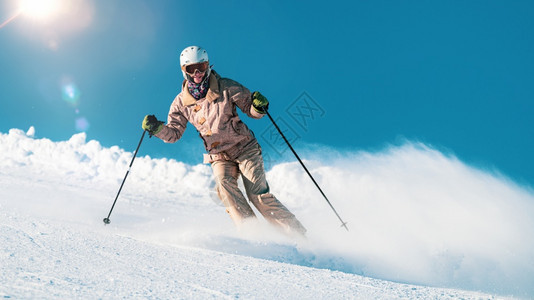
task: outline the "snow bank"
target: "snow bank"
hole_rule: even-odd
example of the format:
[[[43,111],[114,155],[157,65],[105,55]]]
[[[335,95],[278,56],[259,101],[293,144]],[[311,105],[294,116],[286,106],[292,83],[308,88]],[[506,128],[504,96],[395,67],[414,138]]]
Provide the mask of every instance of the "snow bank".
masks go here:
[[[534,195],[530,189],[520,186],[501,176],[468,166],[453,156],[444,154],[423,144],[407,142],[404,146],[390,148],[379,152],[338,153],[316,160],[305,162],[343,219],[348,222],[350,232],[346,232],[298,163],[281,163],[273,167],[268,176],[272,190],[299,218],[309,231],[308,241],[296,247],[284,246],[283,240],[264,224],[250,224],[255,230],[236,233],[223,209],[215,204],[211,191],[212,179],[210,166],[202,165],[191,166],[171,159],[154,159],[140,155],[135,162],[112,219],[115,227],[124,228],[123,234],[158,243],[187,245],[314,267],[336,270],[390,280],[434,286],[479,290],[485,292],[530,297],[534,296],[534,239]],[[75,205],[84,207],[88,217],[101,227],[101,219],[109,208],[133,155],[117,147],[105,148],[96,141],[87,141],[84,133],[74,135],[70,140],[58,142],[34,138],[35,129],[31,128],[27,133],[17,129],[10,130],[8,134],[0,134],[0,175],[9,175],[15,186],[19,177],[58,186],[71,186],[75,190],[99,190],[110,194],[109,199],[92,200],[89,196]],[[39,205],[35,200],[28,194],[28,203]],[[48,211],[49,215],[67,218],[59,213]]]
[[[11,129],[8,134],[1,134],[0,139],[0,162],[1,172],[25,172],[26,176],[34,176],[65,183],[76,183],[114,185],[121,183],[132,159],[134,153],[125,151],[116,146],[108,148],[102,147],[98,141],[92,140],[87,142],[85,133],[74,134],[68,141],[54,142],[48,139],[34,139],[35,130],[32,126],[27,133],[17,129]],[[152,194],[154,198],[164,198],[170,194],[174,194],[173,198],[192,197],[202,194],[209,195],[205,188],[211,182],[211,168],[206,165],[191,166],[175,160],[161,159],[153,159],[148,156],[139,155],[136,159],[128,178],[129,190],[136,194],[142,192]]]

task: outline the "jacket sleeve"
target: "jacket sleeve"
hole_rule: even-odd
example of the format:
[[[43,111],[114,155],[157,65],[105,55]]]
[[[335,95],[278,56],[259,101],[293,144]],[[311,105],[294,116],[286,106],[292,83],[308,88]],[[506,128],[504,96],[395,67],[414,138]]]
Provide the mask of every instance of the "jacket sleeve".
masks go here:
[[[229,84],[228,90],[231,98],[234,103],[246,114],[250,117],[255,119],[259,119],[263,117],[263,114],[259,113],[253,108],[252,103],[252,97],[251,99],[252,94],[247,88],[235,81],[227,79]]]
[[[178,96],[177,96],[171,105],[170,110],[168,115],[167,124],[165,124],[160,132],[156,136],[162,140],[167,143],[174,143],[179,140],[182,136],[186,128],[187,122],[188,122],[186,118],[183,114],[180,109],[180,100]]]

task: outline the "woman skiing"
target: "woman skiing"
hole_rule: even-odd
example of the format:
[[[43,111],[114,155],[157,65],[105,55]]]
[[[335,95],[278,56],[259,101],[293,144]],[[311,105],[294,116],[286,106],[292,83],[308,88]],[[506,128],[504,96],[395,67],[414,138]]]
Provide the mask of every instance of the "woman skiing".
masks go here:
[[[241,174],[248,199],[269,222],[280,227],[289,233],[305,234],[306,230],[296,218],[269,190],[269,186],[266,180],[261,149],[254,135],[240,119],[236,111],[236,106],[250,117],[258,119],[264,116],[269,104],[268,99],[258,92],[251,93],[248,89],[237,82],[220,76],[211,68],[206,50],[197,46],[190,46],[181,51],[180,64],[184,79],[182,90],[175,98],[171,105],[166,124],[156,119],[155,115],[148,115],[143,119],[142,128],[167,143],[173,143],[179,140],[184,132],[188,122],[194,125],[204,142],[207,152],[204,156],[204,162],[211,164],[216,182],[216,191],[226,210],[236,225],[240,226],[246,219],[255,217],[254,213],[236,182]]]

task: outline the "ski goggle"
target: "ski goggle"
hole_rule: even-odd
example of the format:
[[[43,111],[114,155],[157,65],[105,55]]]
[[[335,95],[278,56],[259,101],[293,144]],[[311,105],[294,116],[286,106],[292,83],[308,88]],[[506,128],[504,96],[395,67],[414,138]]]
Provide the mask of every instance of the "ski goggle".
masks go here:
[[[201,62],[203,63],[198,63],[187,65],[183,67],[182,66],[183,70],[189,74],[194,74],[196,71],[197,70],[201,73],[205,72],[209,67],[209,62]]]

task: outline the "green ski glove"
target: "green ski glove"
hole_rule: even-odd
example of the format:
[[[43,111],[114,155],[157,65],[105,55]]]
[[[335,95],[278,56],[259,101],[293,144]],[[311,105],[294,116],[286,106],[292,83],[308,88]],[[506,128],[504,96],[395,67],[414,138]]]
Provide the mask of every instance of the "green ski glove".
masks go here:
[[[266,97],[261,94],[260,92],[256,91],[252,94],[252,103],[253,107],[258,113],[265,114],[268,108],[269,104],[269,102]]]
[[[154,115],[146,115],[142,123],[142,129],[148,131],[150,135],[154,135],[158,133],[162,130],[163,126],[164,123],[158,120],[157,119]]]

